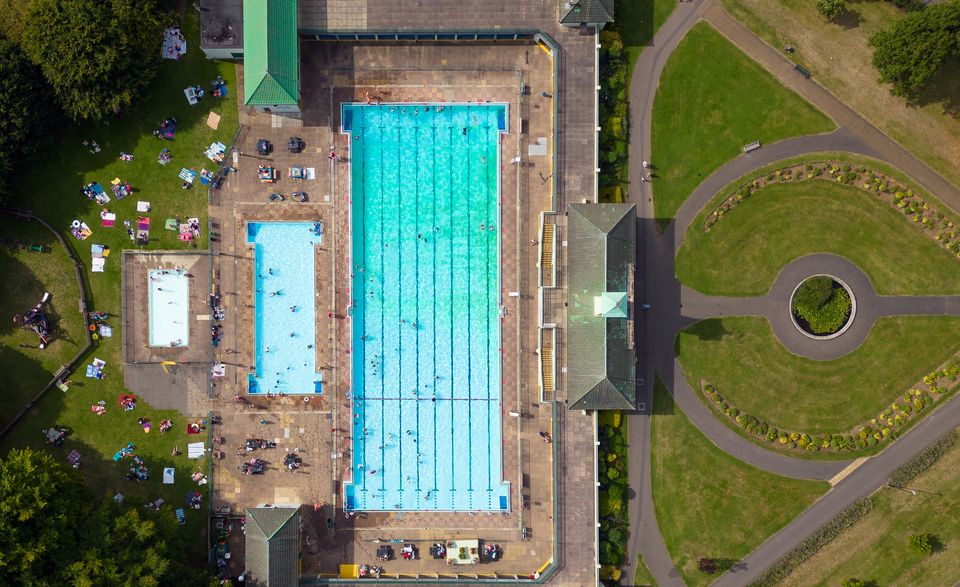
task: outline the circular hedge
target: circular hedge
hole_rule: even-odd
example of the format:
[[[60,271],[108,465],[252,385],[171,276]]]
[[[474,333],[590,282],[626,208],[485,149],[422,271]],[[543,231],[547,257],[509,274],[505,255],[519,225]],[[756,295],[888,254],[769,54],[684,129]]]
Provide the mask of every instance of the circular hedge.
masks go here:
[[[796,290],[791,301],[791,309],[800,327],[813,335],[829,335],[840,331],[849,319],[851,314],[852,302],[849,294],[843,286],[830,277],[821,275],[808,278]]]

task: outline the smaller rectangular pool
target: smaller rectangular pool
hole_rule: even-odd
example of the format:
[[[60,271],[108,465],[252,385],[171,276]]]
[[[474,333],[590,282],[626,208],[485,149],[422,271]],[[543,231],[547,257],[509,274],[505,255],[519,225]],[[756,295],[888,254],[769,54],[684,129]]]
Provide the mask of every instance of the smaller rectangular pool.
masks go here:
[[[159,347],[170,347],[187,346],[189,342],[189,278],[184,270],[157,270],[149,270],[149,336],[150,346]]]

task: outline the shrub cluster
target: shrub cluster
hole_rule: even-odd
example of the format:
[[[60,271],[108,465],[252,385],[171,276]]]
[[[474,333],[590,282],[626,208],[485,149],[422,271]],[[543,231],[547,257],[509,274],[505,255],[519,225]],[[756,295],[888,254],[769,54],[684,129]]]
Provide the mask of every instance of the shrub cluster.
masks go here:
[[[807,324],[810,331],[814,334],[829,334],[839,331],[846,322],[850,314],[852,305],[851,299],[847,291],[841,287],[835,287],[832,279],[822,276],[818,276],[805,280],[798,289],[792,301],[792,311]]]
[[[957,436],[956,432],[951,431],[908,461],[894,472],[889,479],[889,484],[896,487],[902,487],[934,464],[954,445]]]
[[[614,27],[606,27],[600,34],[600,92],[599,117],[601,130],[599,139],[600,165],[601,171],[599,181],[601,187],[619,186],[625,183],[627,175],[629,121],[627,80],[628,76],[628,56],[618,29]],[[617,192],[604,192],[611,195]]]
[[[602,580],[606,586],[618,585],[621,572],[619,568],[625,561],[629,519],[627,505],[628,473],[627,443],[622,416],[619,411],[602,413],[599,432],[600,440],[598,469],[600,486],[599,492],[600,540],[599,548]]]
[[[786,578],[797,567],[815,554],[822,548],[835,539],[845,530],[851,527],[872,511],[873,503],[870,497],[857,500],[803,541],[800,545],[780,559],[769,568],[764,571],[756,580],[751,583],[749,587],[767,587],[772,586]]]
[[[960,361],[956,357],[949,366],[930,373],[923,377],[923,387],[912,388],[882,411],[878,416],[859,426],[849,433],[817,435],[777,428],[754,416],[741,411],[722,396],[714,385],[706,382],[701,383],[701,389],[705,397],[709,398],[720,412],[758,440],[764,440],[781,448],[818,452],[822,450],[835,452],[863,450],[898,437],[912,416],[919,414],[936,401],[954,390],[960,373]]]

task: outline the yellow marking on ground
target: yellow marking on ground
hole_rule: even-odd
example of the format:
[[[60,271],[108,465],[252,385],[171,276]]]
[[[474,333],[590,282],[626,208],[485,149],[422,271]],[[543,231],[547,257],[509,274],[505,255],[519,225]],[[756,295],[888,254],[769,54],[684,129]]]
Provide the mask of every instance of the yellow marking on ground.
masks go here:
[[[856,470],[860,466],[867,461],[869,457],[862,457],[855,460],[831,479],[829,481],[831,487],[833,487]]]

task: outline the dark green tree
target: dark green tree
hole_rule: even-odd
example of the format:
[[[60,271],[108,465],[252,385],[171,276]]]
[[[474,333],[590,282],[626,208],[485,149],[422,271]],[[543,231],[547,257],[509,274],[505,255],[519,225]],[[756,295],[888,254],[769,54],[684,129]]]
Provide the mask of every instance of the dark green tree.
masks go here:
[[[817,11],[823,16],[829,20],[833,20],[840,16],[846,9],[846,0],[817,0],[816,7]]]
[[[51,91],[39,68],[30,61],[16,45],[0,36],[0,121],[0,160],[10,164],[15,163],[21,155],[28,155],[35,152],[46,143],[48,131],[55,122],[59,113],[52,101],[42,98]],[[5,171],[0,163],[0,175]]]
[[[892,94],[913,98],[935,75],[945,63],[952,59],[960,58],[960,1],[952,0],[942,4],[932,5],[923,10],[910,13],[887,28],[874,33],[869,40],[874,49],[873,64],[880,74],[880,82],[892,84]]]
[[[13,450],[0,463],[0,584],[56,584],[54,570],[77,558],[80,533],[92,513],[90,501],[80,480],[47,454],[28,450]]]
[[[932,553],[934,549],[933,546],[933,542],[929,534],[923,533],[925,534],[917,534],[909,536],[909,546],[915,551],[921,554],[928,555]]]
[[[24,51],[42,70],[64,112],[72,119],[97,121],[127,109],[144,90],[156,74],[162,42],[161,24],[153,0],[32,0],[24,23],[21,44]]]

